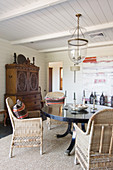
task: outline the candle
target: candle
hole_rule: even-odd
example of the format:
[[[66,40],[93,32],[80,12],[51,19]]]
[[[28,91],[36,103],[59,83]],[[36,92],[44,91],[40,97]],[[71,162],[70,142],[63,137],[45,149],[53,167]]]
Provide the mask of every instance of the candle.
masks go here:
[[[75,93],[74,91],[74,100],[76,100]]]
[[[83,90],[83,97],[85,97],[85,90]]]

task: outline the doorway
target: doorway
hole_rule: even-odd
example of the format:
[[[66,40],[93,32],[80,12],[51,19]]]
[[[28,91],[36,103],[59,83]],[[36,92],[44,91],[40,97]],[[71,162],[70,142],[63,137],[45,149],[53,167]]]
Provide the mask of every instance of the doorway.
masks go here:
[[[52,76],[53,68],[49,67],[49,92],[52,92]]]
[[[49,62],[49,68],[48,72],[49,70],[48,83],[48,88],[49,92],[60,91],[64,90],[63,89],[63,74],[62,76],[63,68],[63,63],[61,62]]]

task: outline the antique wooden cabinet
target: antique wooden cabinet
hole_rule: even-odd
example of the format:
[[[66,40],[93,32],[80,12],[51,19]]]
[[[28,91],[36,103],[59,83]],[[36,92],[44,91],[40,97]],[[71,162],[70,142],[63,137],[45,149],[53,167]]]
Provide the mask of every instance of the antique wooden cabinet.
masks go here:
[[[41,89],[39,86],[39,67],[36,66],[32,64],[31,65],[29,61],[28,63],[20,64],[6,64],[6,91],[5,98],[9,96],[10,97],[11,97],[15,104],[16,102],[16,100],[19,99],[24,102],[27,109],[28,110],[36,110],[41,108]]]

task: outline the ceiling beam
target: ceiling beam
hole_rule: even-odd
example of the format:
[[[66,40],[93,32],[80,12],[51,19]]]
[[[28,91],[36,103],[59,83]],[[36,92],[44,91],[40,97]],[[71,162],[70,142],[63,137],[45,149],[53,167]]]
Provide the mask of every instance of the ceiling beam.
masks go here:
[[[32,12],[46,8],[51,6],[59,4],[63,2],[67,1],[69,0],[39,0],[38,2],[34,3],[32,3],[23,7],[13,10],[2,15],[0,15],[0,21],[3,21],[14,18],[18,16],[21,16]]]
[[[11,41],[11,44],[21,44],[35,42],[47,40],[52,39],[63,37],[69,36],[70,35],[69,31],[65,31],[63,32],[59,32],[51,34],[41,35],[43,36],[37,36],[29,38],[17,40],[15,41]]]
[[[86,28],[87,32],[91,32],[96,31],[107,29],[113,28],[113,22],[108,22],[110,23],[106,23],[93,26],[87,27]]]
[[[70,31],[68,29],[67,31],[59,32],[51,34],[47,34],[42,36],[37,36],[24,39],[16,40],[17,41],[12,41],[11,44],[21,44],[33,42],[43,41],[46,40],[58,38],[69,36],[71,35]],[[87,33],[99,31],[102,30],[100,31],[107,29],[113,28],[113,22],[109,22],[111,23],[107,23],[99,25],[98,25],[87,27],[85,28]]]
[[[103,42],[93,43],[88,44],[88,48],[94,48],[97,47],[95,48],[106,46],[113,46],[113,41],[107,41]],[[45,53],[46,53],[49,52],[47,53],[52,52],[65,51],[69,50],[68,49],[67,45],[66,47],[55,48],[42,50],[38,50],[38,52]]]

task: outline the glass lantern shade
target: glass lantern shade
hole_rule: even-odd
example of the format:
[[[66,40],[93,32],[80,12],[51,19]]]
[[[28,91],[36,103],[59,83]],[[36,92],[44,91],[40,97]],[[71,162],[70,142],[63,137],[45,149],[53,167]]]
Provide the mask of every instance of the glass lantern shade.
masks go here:
[[[85,59],[87,52],[88,40],[80,38],[73,38],[69,40],[68,41],[68,54],[72,62],[74,62],[75,66],[76,65],[80,63]]]

